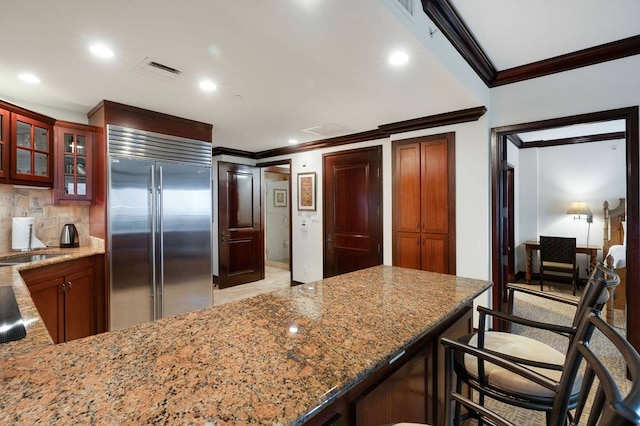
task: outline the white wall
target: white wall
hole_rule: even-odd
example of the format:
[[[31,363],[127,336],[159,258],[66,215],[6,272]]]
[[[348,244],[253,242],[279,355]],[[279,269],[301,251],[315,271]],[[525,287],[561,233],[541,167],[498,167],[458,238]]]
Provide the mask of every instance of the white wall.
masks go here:
[[[456,170],[456,218],[457,274],[461,276],[490,280],[490,231],[489,224],[490,174],[489,163],[490,147],[489,143],[488,114],[474,122],[461,124],[395,135],[390,139],[381,140],[307,152],[268,159],[272,161],[290,157],[292,161],[292,204],[296,205],[297,184],[296,173],[316,171],[318,181],[317,202],[318,210],[314,213],[300,213],[294,208],[292,220],[293,232],[293,280],[301,282],[308,282],[322,279],[323,260],[322,255],[322,155],[325,153],[378,145],[382,145],[383,153],[383,264],[392,265],[392,186],[391,163],[391,140],[399,140],[419,136],[455,132]],[[477,303],[489,305],[489,293],[485,293]],[[301,231],[301,220],[306,220],[306,232]]]
[[[626,107],[640,105],[640,56],[636,56],[615,61],[616,65],[610,62],[600,64],[495,88],[491,89],[491,127],[497,127]],[[543,210],[531,196],[537,194],[537,166],[533,157],[523,161],[523,156],[531,157],[539,155],[528,150],[521,150],[520,157],[521,170],[519,187],[520,199],[519,204],[520,230],[519,241],[523,241],[544,231],[557,232],[565,227],[577,234],[579,230],[572,227],[580,225],[565,215],[555,224],[546,224],[533,228],[534,223],[533,214]],[[622,155],[623,150],[601,154],[591,152],[583,143],[578,145],[574,154],[567,155],[577,168],[592,171],[594,185],[600,185],[599,169],[609,167],[610,161],[617,162],[617,157]],[[616,207],[618,198],[626,195],[617,195],[624,191],[618,184],[605,191],[597,189],[593,194],[586,194],[592,201],[587,200],[594,215],[594,223],[591,227],[590,241],[600,245],[602,240],[601,206],[605,198]],[[520,248],[517,252],[524,259],[524,249]],[[521,270],[524,270],[524,260],[521,261]],[[544,190],[540,182],[540,191]],[[555,206],[558,212],[561,206]],[[547,161],[540,159],[540,163]],[[546,200],[547,204],[553,200]]]
[[[495,127],[516,124],[625,107],[640,105],[640,54],[631,57],[581,68],[491,89],[491,127]]]

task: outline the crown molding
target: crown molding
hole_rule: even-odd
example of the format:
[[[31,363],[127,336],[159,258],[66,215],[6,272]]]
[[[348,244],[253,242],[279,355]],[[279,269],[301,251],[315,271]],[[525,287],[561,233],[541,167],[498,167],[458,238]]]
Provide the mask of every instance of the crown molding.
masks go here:
[[[496,77],[498,72],[495,67],[474,37],[451,3],[447,0],[422,0],[423,10],[477,74],[485,83],[489,88]]]
[[[262,159],[326,148],[355,143],[387,138],[394,134],[474,121],[478,120],[487,110],[485,106],[480,106],[451,112],[422,117],[398,122],[380,125],[377,129],[331,138],[308,142],[297,145],[278,148],[253,153],[220,147],[214,148],[214,155],[221,153],[255,159]]]
[[[640,54],[640,35],[624,39],[593,47],[548,59],[501,71],[499,71],[491,87],[499,86],[570,70]]]
[[[214,157],[220,155],[227,155],[240,157],[245,158],[256,159],[256,154],[248,151],[240,150],[231,148],[221,147],[212,147],[212,156]]]
[[[524,149],[529,148],[536,148],[556,146],[571,144],[605,141],[612,140],[625,139],[627,133],[623,132],[613,132],[609,133],[597,134],[549,140],[544,140],[524,142],[517,146]],[[518,135],[508,135],[509,141],[513,137]]]
[[[547,59],[501,71],[496,70],[492,63],[449,0],[422,0],[423,10],[488,87],[494,87],[518,82],[609,61],[620,59],[640,53],[640,35],[635,36]]]

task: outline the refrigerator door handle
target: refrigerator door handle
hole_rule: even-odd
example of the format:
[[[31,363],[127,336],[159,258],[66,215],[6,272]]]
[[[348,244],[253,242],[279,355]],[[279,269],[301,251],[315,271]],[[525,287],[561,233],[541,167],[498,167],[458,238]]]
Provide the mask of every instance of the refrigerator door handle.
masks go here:
[[[159,270],[159,301],[158,305],[159,309],[159,318],[164,318],[164,244],[163,237],[164,233],[163,220],[163,170],[162,166],[158,166],[158,178],[159,182],[158,187],[158,233],[159,243],[158,247],[159,253],[159,259],[162,259],[161,266]]]
[[[153,316],[153,320],[158,319],[157,305],[156,272],[156,257],[155,253],[156,243],[156,239],[157,219],[156,212],[157,208],[156,203],[155,165],[150,165],[150,190],[151,212],[151,248],[152,246],[151,255],[151,277]]]

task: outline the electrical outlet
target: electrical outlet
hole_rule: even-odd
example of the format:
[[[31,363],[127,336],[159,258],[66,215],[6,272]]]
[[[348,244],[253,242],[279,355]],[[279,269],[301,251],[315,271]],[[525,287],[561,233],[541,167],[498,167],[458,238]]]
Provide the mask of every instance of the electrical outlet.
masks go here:
[[[303,273],[306,277],[307,273],[307,265],[303,265]]]

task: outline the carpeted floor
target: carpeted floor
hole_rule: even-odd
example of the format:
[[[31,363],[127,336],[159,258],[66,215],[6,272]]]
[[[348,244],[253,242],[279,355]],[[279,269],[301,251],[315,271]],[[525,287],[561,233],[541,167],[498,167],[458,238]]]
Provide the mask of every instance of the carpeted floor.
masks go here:
[[[516,296],[514,308],[514,314],[527,318],[567,325],[571,324],[575,311],[572,307],[556,302],[546,300],[542,304],[537,297],[516,292]],[[611,368],[615,377],[623,382],[625,389],[630,389],[630,384],[626,379],[626,366],[616,349],[607,344],[603,336],[595,333],[591,342],[592,349],[601,356],[604,364]],[[502,414],[509,420],[518,425],[527,426],[537,426],[545,424],[545,417],[542,413],[509,406],[496,402],[488,402],[487,405],[492,407]],[[547,331],[530,329],[516,326],[512,331],[544,342],[561,351],[566,352],[567,342],[566,338]],[[545,285],[544,290],[561,294],[567,297],[572,297],[570,286],[562,285],[554,285],[549,282],[549,286]],[[614,327],[623,335],[627,334],[624,325],[624,313],[616,312]],[[521,286],[539,290],[539,286],[522,284]]]

